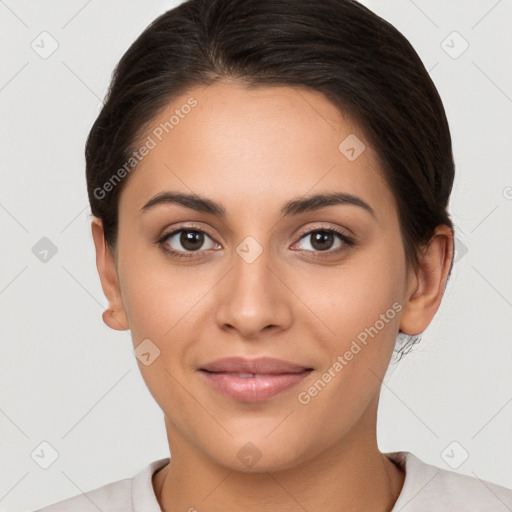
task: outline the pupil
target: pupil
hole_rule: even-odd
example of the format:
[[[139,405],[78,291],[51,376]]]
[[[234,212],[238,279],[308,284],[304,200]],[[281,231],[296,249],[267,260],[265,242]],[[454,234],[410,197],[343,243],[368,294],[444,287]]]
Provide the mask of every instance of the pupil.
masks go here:
[[[190,250],[197,250],[202,246],[203,242],[203,234],[195,231],[186,231],[182,233],[180,238],[180,242],[185,249]]]
[[[318,250],[325,250],[330,248],[332,244],[333,240],[333,234],[325,231],[317,231],[313,236],[312,246]]]

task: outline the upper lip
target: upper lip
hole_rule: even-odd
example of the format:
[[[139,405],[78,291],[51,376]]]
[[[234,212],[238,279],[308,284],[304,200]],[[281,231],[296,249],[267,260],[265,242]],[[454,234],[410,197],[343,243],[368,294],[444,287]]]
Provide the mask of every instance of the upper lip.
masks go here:
[[[279,359],[267,357],[263,357],[255,359],[248,359],[241,357],[229,357],[216,360],[201,366],[200,370],[206,370],[212,372],[246,373],[259,374],[271,374],[298,373],[313,369],[308,367]]]

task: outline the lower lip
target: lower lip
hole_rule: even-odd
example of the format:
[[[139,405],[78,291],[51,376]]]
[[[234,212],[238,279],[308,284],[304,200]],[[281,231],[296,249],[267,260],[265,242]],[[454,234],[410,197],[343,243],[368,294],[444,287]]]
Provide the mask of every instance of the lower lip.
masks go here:
[[[227,373],[214,373],[201,370],[200,373],[204,375],[211,386],[218,391],[234,399],[246,402],[257,402],[269,399],[295,386],[311,373],[311,370],[305,370],[299,373],[292,373],[243,378]]]

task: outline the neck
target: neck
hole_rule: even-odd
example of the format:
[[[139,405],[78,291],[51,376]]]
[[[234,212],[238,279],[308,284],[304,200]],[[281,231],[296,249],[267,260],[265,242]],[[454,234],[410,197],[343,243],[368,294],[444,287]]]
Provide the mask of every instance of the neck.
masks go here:
[[[405,476],[404,472],[378,450],[375,436],[361,435],[365,431],[365,422],[375,427],[374,416],[369,421],[363,416],[347,436],[334,445],[330,446],[313,457],[287,470],[269,472],[247,473],[234,470],[219,465],[213,460],[190,445],[166,419],[166,426],[172,452],[172,461],[153,476],[153,486],[161,508],[165,512],[180,510],[215,511],[236,509],[251,512],[266,510],[279,510],[283,512],[302,510],[322,510],[326,512],[337,512],[347,510],[363,510],[379,512],[391,511],[401,491]]]

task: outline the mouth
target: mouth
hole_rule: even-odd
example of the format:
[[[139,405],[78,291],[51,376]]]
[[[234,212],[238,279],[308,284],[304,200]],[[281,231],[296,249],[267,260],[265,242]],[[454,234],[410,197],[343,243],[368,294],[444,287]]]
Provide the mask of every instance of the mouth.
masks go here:
[[[258,402],[266,400],[294,387],[303,380],[312,372],[313,368],[308,367],[282,360],[271,358],[261,358],[252,360],[241,358],[225,358],[205,365],[199,369],[199,373],[204,376],[207,383],[216,391],[235,400],[246,402]]]

